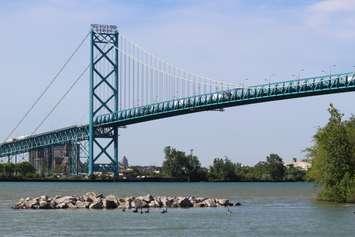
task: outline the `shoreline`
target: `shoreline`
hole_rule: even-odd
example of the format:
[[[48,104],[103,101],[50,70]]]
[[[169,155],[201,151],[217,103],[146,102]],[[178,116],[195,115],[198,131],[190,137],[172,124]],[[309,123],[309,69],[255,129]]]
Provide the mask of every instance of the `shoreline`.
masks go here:
[[[0,178],[0,182],[80,182],[97,183],[101,182],[105,183],[122,182],[157,182],[168,183],[172,182],[185,183],[298,183],[312,183],[311,181],[289,180],[272,181],[268,180],[220,180],[216,181],[200,180],[189,180],[181,178],[156,178],[134,179],[77,179],[73,178],[59,179],[37,178]]]

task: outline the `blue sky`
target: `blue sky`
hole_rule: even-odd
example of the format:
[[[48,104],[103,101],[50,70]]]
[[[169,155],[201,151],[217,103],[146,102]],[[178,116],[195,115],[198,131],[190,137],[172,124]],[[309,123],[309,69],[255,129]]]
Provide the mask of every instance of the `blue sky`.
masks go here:
[[[0,26],[3,32],[0,47],[1,86],[0,105],[3,111],[1,117],[0,138],[5,138],[9,131],[52,77],[88,30],[91,23],[117,24],[121,33],[150,51],[186,70],[228,82],[240,82],[248,77],[248,84],[263,83],[265,78],[281,81],[290,79],[302,69],[302,76],[320,75],[323,70],[328,71],[330,65],[337,64],[333,71],[342,72],[354,70],[355,26],[355,0],[297,1],[209,1],[65,1],[53,0],[49,1],[3,1],[0,10]],[[132,164],[162,164],[164,146],[171,145],[187,151],[193,149],[204,165],[210,164],[214,157],[226,155],[234,161],[252,165],[272,152],[279,153],[285,160],[304,157],[303,150],[310,145],[314,132],[328,120],[327,107],[332,101],[347,117],[354,112],[354,93],[349,93],[230,108],[223,113],[207,112],[150,122],[131,126],[121,131],[120,144],[120,155],[125,154]],[[34,112],[16,132],[16,136],[29,134],[38,122],[64,92],[84,65],[88,63],[88,46],[86,45],[79,55]],[[41,131],[86,122],[88,86],[88,77],[79,84]]]

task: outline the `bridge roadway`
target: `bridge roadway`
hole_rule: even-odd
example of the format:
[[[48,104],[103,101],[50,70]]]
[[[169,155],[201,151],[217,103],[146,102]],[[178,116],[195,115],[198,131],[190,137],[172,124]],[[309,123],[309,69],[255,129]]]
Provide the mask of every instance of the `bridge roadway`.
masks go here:
[[[334,74],[288,81],[278,82],[242,88],[237,88],[183,98],[179,98],[171,100],[129,109],[123,110],[117,113],[101,115],[95,118],[95,122],[96,132],[100,133],[104,137],[106,132],[110,132],[110,128],[117,127],[180,115],[224,108],[229,107],[273,101],[296,98],[329,94],[355,91],[355,72],[350,73]],[[81,126],[74,126],[30,136],[20,139],[13,139],[0,145],[0,157],[18,154],[27,152],[31,150],[52,145],[87,140],[88,138],[88,124]]]

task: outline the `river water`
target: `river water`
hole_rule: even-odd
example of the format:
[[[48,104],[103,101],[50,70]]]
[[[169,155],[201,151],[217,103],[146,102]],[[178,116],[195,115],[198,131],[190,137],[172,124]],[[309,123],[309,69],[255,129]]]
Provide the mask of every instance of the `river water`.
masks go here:
[[[205,237],[214,236],[309,236],[355,236],[355,205],[322,203],[314,201],[315,187],[309,183],[106,183],[14,182],[0,182],[0,236],[134,236],[201,236]],[[141,214],[116,210],[14,210],[10,208],[20,197],[28,196],[66,194],[83,194],[88,191],[92,191],[123,196],[134,195],[143,195],[149,193],[153,195],[188,195],[218,197],[241,202],[243,206],[231,208],[232,214],[228,216],[225,208],[186,209],[169,209],[167,214],[161,214],[158,210],[145,214]]]

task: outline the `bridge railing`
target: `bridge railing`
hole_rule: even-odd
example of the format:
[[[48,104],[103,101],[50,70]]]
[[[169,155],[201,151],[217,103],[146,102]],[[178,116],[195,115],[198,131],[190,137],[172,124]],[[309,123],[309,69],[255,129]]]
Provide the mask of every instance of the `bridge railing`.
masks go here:
[[[75,141],[80,141],[87,140],[87,125],[82,126],[73,126],[48,132],[43,133],[22,138],[15,138],[10,141],[0,144],[0,157],[24,153],[33,149],[37,149],[55,144],[61,144],[70,142]]]
[[[333,93],[342,89],[350,87],[355,89],[355,74],[352,72],[348,73],[337,74],[294,80],[277,82],[247,87],[245,88],[237,88],[203,94],[195,96],[174,99],[149,105],[136,107],[119,111],[118,113],[106,114],[96,117],[94,121],[97,126],[123,121],[132,120],[146,116],[158,116],[164,113],[182,110],[192,110],[201,111],[203,107],[210,107],[214,105],[220,105],[221,108],[235,105],[238,102],[247,103],[246,101],[254,102],[260,98],[260,102],[270,99],[271,100],[276,97],[283,97],[288,96],[299,97],[310,95]]]

